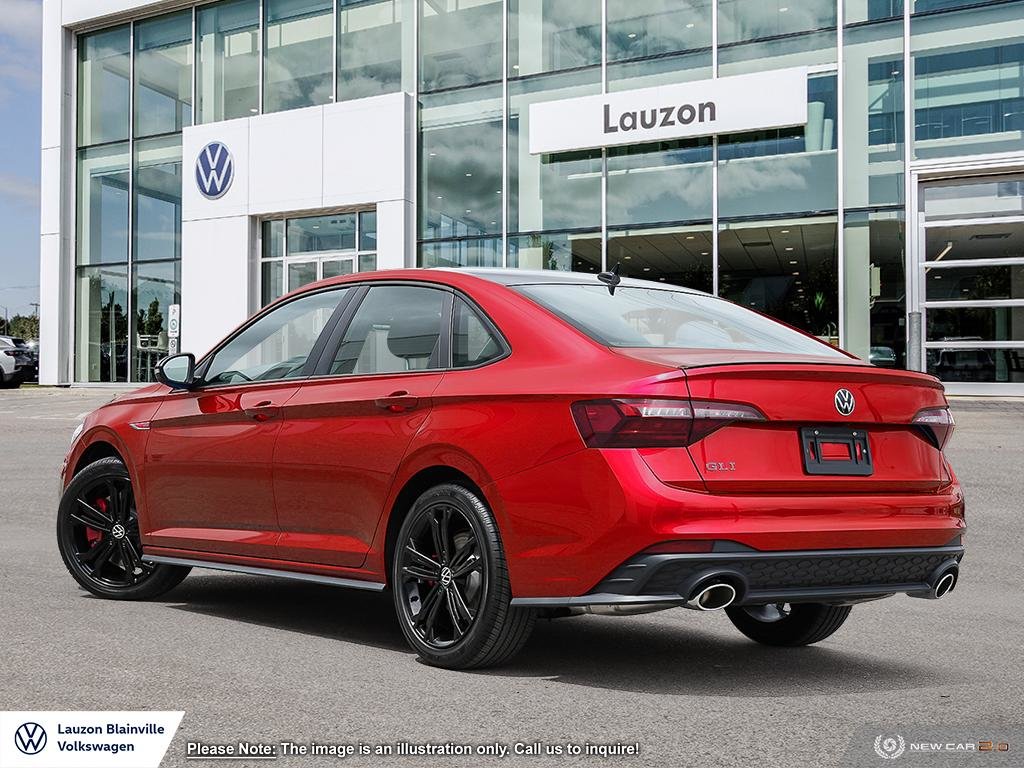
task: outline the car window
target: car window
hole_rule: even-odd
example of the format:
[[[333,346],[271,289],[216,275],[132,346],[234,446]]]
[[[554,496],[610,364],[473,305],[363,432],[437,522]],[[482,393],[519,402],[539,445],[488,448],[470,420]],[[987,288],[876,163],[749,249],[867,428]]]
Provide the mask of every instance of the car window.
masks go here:
[[[307,295],[276,308],[243,330],[215,355],[205,374],[205,383],[212,385],[276,380],[302,377],[305,364],[314,344],[344,295],[350,289],[337,289]]]
[[[501,342],[494,336],[478,313],[461,298],[456,298],[454,309],[453,334],[452,346],[453,367],[457,368],[477,366],[501,356],[504,350]]]
[[[801,354],[845,358],[844,354],[826,344],[755,312],[711,295],[665,289],[619,286],[612,295],[605,286],[577,284],[520,285],[519,291],[569,322],[600,343],[615,347],[647,347],[758,351]]]
[[[330,373],[335,375],[389,373],[441,368],[439,356],[442,321],[446,292],[432,288],[404,285],[371,286],[352,319],[332,362]]]

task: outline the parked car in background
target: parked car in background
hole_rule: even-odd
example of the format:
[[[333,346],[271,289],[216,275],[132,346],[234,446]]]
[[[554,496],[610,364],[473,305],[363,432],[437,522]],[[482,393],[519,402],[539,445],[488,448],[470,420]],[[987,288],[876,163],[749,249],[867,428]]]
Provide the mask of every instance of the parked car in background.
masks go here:
[[[23,381],[38,380],[38,354],[30,348],[22,338],[7,336],[0,336],[0,387],[19,387]]]
[[[895,351],[892,347],[884,346],[870,346],[869,361],[872,365],[888,368],[893,368],[897,367],[897,360]]]

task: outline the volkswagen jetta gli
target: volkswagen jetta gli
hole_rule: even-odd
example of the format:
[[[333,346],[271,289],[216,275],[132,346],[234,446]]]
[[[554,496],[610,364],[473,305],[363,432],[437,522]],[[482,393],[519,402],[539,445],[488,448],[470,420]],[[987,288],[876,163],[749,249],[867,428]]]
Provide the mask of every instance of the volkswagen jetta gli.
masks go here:
[[[842,626],[855,603],[901,594],[938,598],[956,587],[965,523],[962,491],[942,451],[954,426],[940,383],[925,374],[877,368],[788,326],[708,294],[619,277],[495,270],[406,270],[324,281],[288,295],[257,314],[200,360],[181,354],[161,361],[157,383],[111,402],[86,418],[66,456],[57,525],[59,548],[72,577],[93,594],[116,599],[152,598],[176,586],[193,566],[288,577],[390,593],[405,637],[419,655],[439,667],[466,668],[502,663],[522,647],[537,617],[593,613],[640,613],[679,606],[724,611],[742,633],[763,644],[795,646],[821,641]]]

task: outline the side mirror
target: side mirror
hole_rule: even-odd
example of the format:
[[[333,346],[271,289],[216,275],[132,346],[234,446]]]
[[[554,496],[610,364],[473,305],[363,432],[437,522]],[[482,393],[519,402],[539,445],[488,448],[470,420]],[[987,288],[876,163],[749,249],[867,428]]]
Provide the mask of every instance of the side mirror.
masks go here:
[[[154,370],[155,376],[159,382],[177,390],[184,389],[190,389],[195,383],[195,356],[189,352],[165,357],[157,363]]]

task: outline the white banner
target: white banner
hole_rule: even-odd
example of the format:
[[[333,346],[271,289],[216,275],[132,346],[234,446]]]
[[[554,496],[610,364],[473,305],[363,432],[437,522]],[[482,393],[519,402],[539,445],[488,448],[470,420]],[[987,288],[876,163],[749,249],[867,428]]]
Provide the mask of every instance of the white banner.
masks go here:
[[[0,767],[9,768],[158,768],[181,722],[184,712],[162,711],[0,711]]]
[[[684,83],[532,104],[529,111],[529,149],[531,154],[560,152],[801,125],[807,123],[807,67],[798,67]]]

